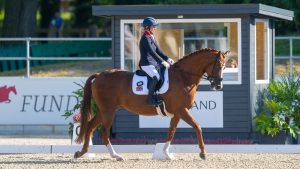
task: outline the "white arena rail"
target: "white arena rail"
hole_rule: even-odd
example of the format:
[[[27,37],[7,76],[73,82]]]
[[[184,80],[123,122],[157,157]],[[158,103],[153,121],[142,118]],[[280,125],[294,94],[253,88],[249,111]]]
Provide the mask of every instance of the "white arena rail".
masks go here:
[[[206,145],[206,149],[208,153],[275,153],[300,154],[300,145]],[[5,154],[10,153],[14,154],[29,153],[68,153],[72,154],[77,151],[81,150],[82,145],[21,145],[0,145],[0,154]],[[114,149],[119,153],[153,153],[156,145],[114,145]],[[200,153],[198,145],[178,145],[175,144],[170,146],[170,153]],[[91,145],[89,149],[89,153],[108,153],[107,148],[103,145]]]

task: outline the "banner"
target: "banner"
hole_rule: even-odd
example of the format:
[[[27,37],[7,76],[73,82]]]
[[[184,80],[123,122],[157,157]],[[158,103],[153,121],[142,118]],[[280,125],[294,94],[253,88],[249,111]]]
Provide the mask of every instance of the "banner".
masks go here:
[[[202,128],[223,128],[223,92],[221,91],[198,91],[200,92],[196,92],[194,104],[190,111],[192,115]],[[170,122],[170,118],[166,117],[156,116],[139,116],[139,127],[142,128],[169,128]],[[190,128],[190,126],[182,120],[180,120],[180,121],[177,128]]]
[[[14,124],[18,125],[27,124],[50,124],[48,125],[57,124],[68,124],[71,119],[66,120],[62,115],[67,111],[73,110],[75,104],[79,103],[79,99],[72,93],[81,87],[73,82],[83,85],[85,81],[85,78],[0,78],[0,124]]]

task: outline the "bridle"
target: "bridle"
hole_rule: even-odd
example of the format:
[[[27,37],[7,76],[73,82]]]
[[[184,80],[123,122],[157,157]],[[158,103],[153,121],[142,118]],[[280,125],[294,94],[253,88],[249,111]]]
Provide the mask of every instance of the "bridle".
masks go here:
[[[215,81],[218,82],[222,82],[223,80],[223,78],[222,77],[214,76],[215,69],[217,62],[221,61],[220,60],[219,57],[216,57],[215,60],[212,71],[211,76],[202,75],[205,77],[203,78],[202,76],[202,79],[205,79],[211,82],[211,83]]]

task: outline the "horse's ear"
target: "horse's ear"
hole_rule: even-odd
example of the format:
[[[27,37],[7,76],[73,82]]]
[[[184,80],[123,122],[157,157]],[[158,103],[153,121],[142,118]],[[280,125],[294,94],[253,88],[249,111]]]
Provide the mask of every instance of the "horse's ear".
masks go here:
[[[229,50],[224,53],[220,54],[221,59],[222,58],[224,58],[231,52]]]
[[[222,52],[220,50],[218,53],[218,58],[221,58],[222,56]]]
[[[228,55],[230,52],[230,50],[229,50],[225,52],[224,55]]]

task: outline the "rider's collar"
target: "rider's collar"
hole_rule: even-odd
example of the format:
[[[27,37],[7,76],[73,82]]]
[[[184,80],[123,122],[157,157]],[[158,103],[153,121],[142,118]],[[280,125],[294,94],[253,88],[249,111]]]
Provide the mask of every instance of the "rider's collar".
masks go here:
[[[143,33],[147,36],[152,38],[154,40],[152,41],[156,41],[154,36],[150,31],[146,31]]]
[[[145,33],[144,31],[145,35],[150,36],[152,35],[150,31],[145,31]]]

